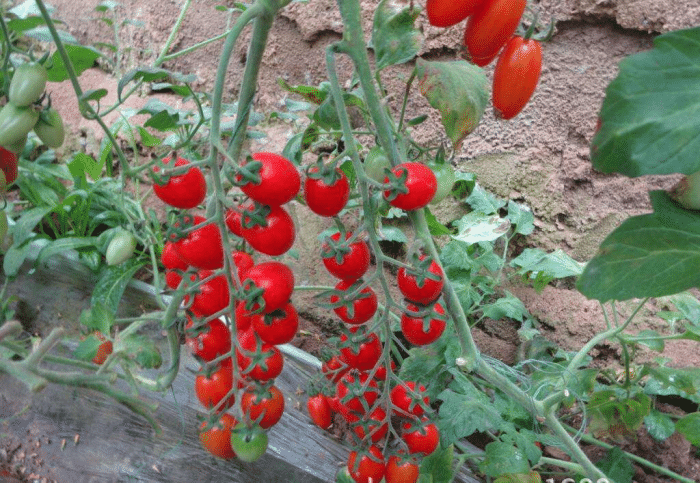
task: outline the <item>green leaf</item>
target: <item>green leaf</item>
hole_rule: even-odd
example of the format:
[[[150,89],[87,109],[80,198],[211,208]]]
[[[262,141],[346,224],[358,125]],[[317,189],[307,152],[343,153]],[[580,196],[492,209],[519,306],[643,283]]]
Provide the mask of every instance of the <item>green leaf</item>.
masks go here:
[[[529,314],[522,301],[506,290],[505,292],[505,296],[498,299],[495,302],[483,305],[482,308],[484,316],[495,320],[499,320],[503,318],[510,318],[522,322]]]
[[[536,289],[540,290],[552,280],[581,275],[583,270],[584,264],[576,261],[563,251],[558,249],[551,253],[547,253],[540,249],[525,248],[519,256],[510,261],[510,266],[518,268],[517,272],[519,275],[528,277],[533,283]]]
[[[595,169],[606,173],[617,172],[631,177],[644,175],[677,173],[692,174],[700,169],[700,158],[696,155],[700,150],[700,100],[697,94],[700,89],[700,27],[666,33],[655,38],[653,50],[633,55],[620,62],[618,76],[608,86],[600,115],[602,123],[591,144],[591,157]]]
[[[665,346],[664,339],[663,340],[657,331],[651,330],[643,330],[636,334],[636,336],[629,337],[625,337],[625,339],[648,347],[652,350],[659,352],[663,352]]]
[[[469,204],[474,211],[489,215],[498,213],[498,211],[506,205],[505,201],[499,198],[492,193],[485,190],[477,183],[476,183],[469,196],[465,201]]]
[[[649,434],[658,441],[664,441],[672,435],[675,431],[675,425],[673,420],[670,416],[655,409],[652,409],[649,415],[644,418],[644,424]]]
[[[503,475],[496,479],[493,483],[542,483],[543,480],[539,473],[533,470],[528,473],[508,474]]]
[[[474,243],[486,241],[493,241],[508,233],[510,226],[510,222],[507,218],[502,218],[496,215],[489,215],[479,212],[474,211],[466,215],[454,223],[459,232],[455,235],[451,235],[453,239],[462,241],[468,243]]]
[[[690,212],[674,205],[666,192],[651,192],[655,213],[628,218],[603,241],[598,252],[585,268],[576,286],[585,296],[605,302],[611,300],[626,300],[631,298],[658,297],[678,293],[690,288],[700,286],[700,272],[694,268],[700,263],[700,212]]]
[[[509,199],[508,204],[508,213],[507,217],[515,227],[515,233],[523,235],[530,235],[534,230],[534,215],[531,210],[527,206],[516,203]]]
[[[162,363],[162,357],[153,340],[145,336],[133,334],[121,340],[120,348],[124,351],[125,355],[135,362],[140,367],[146,369],[152,369],[160,367]]]
[[[154,67],[139,67],[128,72],[119,80],[117,92],[119,101],[122,101],[122,93],[124,89],[130,82],[135,81],[149,82],[160,81],[170,78],[175,75],[174,73],[165,69]],[[192,81],[196,79],[196,77],[186,79]]]
[[[420,472],[421,478],[430,478],[431,483],[449,483],[453,482],[454,472],[452,468],[452,463],[454,459],[454,447],[451,445],[443,449],[439,446],[433,453],[423,459],[420,466]]]
[[[314,86],[302,85],[292,86],[282,79],[278,79],[278,84],[286,91],[297,94],[309,102],[319,105],[325,100],[328,95],[328,92]]]
[[[465,376],[457,372],[455,378],[446,389],[438,395],[438,399],[442,401],[439,411],[439,419],[438,424],[440,431],[441,443],[444,448],[461,439],[469,436],[477,431],[484,431],[496,429],[501,419],[501,415],[493,406],[487,396],[476,388]]]
[[[85,339],[81,341],[73,352],[73,356],[78,360],[89,361],[93,359],[96,355],[99,347],[103,341],[100,341],[96,335],[90,333]]]
[[[682,292],[684,293],[675,294],[669,297],[669,299],[681,314],[694,325],[699,326],[700,324],[700,301],[692,294],[688,292]]]
[[[685,416],[676,423],[676,430],[681,434],[692,444],[697,447],[700,447],[700,412],[695,412]]]
[[[407,243],[408,239],[404,231],[397,227],[383,225],[378,232],[379,237],[383,241],[388,241],[402,243]]]
[[[20,217],[16,221],[15,225],[9,228],[13,238],[13,246],[17,247],[22,245],[31,238],[35,236],[34,230],[37,226],[48,213],[52,211],[52,207],[42,206],[23,211]]]
[[[36,267],[37,266],[45,262],[48,258],[58,254],[64,253],[68,250],[76,250],[95,246],[96,238],[92,237],[66,237],[53,240],[41,249],[35,263]]]
[[[159,138],[150,134],[147,130],[140,126],[137,127],[140,136],[141,142],[148,147],[152,147],[160,145],[163,142]]]
[[[634,474],[634,467],[619,447],[615,446],[606,453],[604,458],[596,463],[596,466],[600,469],[615,483],[632,483],[632,478]]]
[[[646,383],[644,389],[646,394],[653,395],[677,395],[691,399],[700,404],[700,397],[697,396],[700,391],[700,368],[681,368],[659,367],[648,365],[644,365],[644,370],[654,377]]]
[[[108,95],[108,90],[103,88],[99,89],[95,89],[89,90],[84,92],[82,96],[80,96],[79,101],[98,101],[104,97]]]
[[[488,83],[483,69],[465,61],[432,62],[419,58],[416,63],[416,70],[421,92],[427,99],[431,106],[440,112],[443,126],[447,135],[451,139],[454,149],[458,149],[465,137],[476,128],[484,112],[489,99]]]
[[[431,235],[434,236],[451,235],[453,231],[438,221],[434,214],[426,207],[425,213],[428,226]]]
[[[18,246],[14,245],[10,247],[4,255],[3,260],[3,271],[7,277],[12,277],[18,274],[20,269],[24,263],[32,248],[31,244],[28,243],[22,246]]]
[[[110,334],[113,325],[115,320],[114,313],[107,308],[103,303],[100,302],[87,309],[83,310],[80,316],[80,323],[86,327],[89,331],[98,331],[103,334]]]
[[[388,66],[402,64],[411,60],[418,54],[422,44],[422,35],[413,25],[421,10],[415,6],[412,11],[408,5],[398,3],[393,0],[382,0],[376,8],[374,18],[371,45],[375,52],[376,70],[381,70]]]
[[[79,45],[73,45],[69,44],[64,46],[77,77],[84,71],[94,66],[97,59],[103,54],[91,47],[87,47]],[[62,58],[57,51],[51,57],[48,70],[48,80],[52,82],[61,82],[68,79],[69,76]]]
[[[485,458],[479,465],[479,469],[488,476],[493,477],[498,477],[506,474],[529,473],[530,469],[528,461],[524,454],[518,448],[511,444],[497,441],[486,444],[485,451]]]
[[[133,259],[125,263],[114,266],[106,266],[95,286],[92,297],[92,304],[104,303],[107,308],[116,313],[123,294],[127,285],[137,271],[143,266],[142,262]]]

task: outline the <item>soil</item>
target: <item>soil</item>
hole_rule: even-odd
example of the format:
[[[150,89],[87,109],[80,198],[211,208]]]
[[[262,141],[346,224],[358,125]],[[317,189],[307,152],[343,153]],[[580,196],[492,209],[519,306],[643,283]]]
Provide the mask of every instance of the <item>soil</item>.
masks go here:
[[[591,168],[588,148],[607,84],[616,76],[616,64],[626,56],[650,48],[656,34],[700,24],[700,8],[696,0],[661,2],[654,0],[539,0],[540,16],[557,20],[556,36],[544,46],[544,68],[538,89],[526,110],[513,121],[499,122],[489,110],[479,127],[468,138],[455,157],[456,168],[475,173],[480,184],[497,195],[530,205],[536,216],[536,231],[523,244],[550,250],[561,248],[579,261],[589,260],[602,240],[626,217],[650,211],[648,191],[671,188],[678,180],[677,176],[629,178],[598,173]],[[270,35],[269,50],[262,67],[255,111],[268,114],[281,109],[289,95],[278,87],[278,78],[293,84],[317,84],[325,78],[324,47],[341,38],[342,26],[334,0],[311,0],[307,3],[292,3],[282,11]],[[169,34],[182,2],[123,0],[115,12],[120,19],[135,19],[143,24],[126,24],[119,32],[119,43],[131,49],[115,68],[105,64],[87,71],[80,78],[83,89],[107,88],[111,96],[102,101],[107,106],[116,99],[117,78],[132,67],[151,63]],[[507,289],[520,298],[551,341],[567,350],[578,349],[605,325],[601,305],[584,297],[566,283],[545,287],[543,294],[515,282]],[[317,234],[329,225],[299,205],[290,206],[300,230],[294,249],[300,254],[295,268],[299,283],[332,284],[332,278],[317,264]],[[115,42],[113,30],[97,19],[98,0],[53,0],[54,14],[81,43]],[[69,140],[58,155],[66,156],[77,148],[96,153],[101,138],[99,126],[80,117],[72,87],[67,83],[50,85],[51,97],[70,129]],[[179,51],[224,30],[228,16],[215,8],[223,1],[202,0],[193,3],[172,48]],[[631,449],[693,479],[700,475],[700,461],[680,438],[658,443],[641,433]],[[489,320],[475,329],[475,338],[482,352],[510,364],[516,360],[520,344],[517,322]],[[293,344],[317,355],[326,335],[333,332],[334,319],[315,305],[310,295],[294,296],[302,318],[299,334]],[[165,68],[198,76],[193,88],[208,91],[213,85],[221,44],[219,40],[191,54],[166,62]],[[426,39],[420,55],[431,60],[461,58],[461,29],[433,29],[422,15],[418,20]],[[291,122],[267,119],[256,128],[268,136],[252,141],[251,149],[281,150],[289,138],[298,131],[304,120]],[[409,99],[407,117],[429,112],[429,120],[416,128],[414,138],[423,143],[446,142],[437,114],[416,91]],[[669,341],[663,354],[673,367],[700,367],[700,352],[691,341]],[[227,76],[227,100],[234,101],[246,57],[245,49],[238,46]],[[640,330],[659,327],[654,312],[671,308],[666,300],[650,301],[636,326]],[[410,71],[411,65],[393,69],[383,77],[389,92],[397,92]],[[619,365],[619,347],[610,346],[593,352],[597,365]],[[364,0],[363,5],[367,26],[378,0]],[[145,104],[146,97],[132,96],[124,107],[137,108]],[[436,213],[441,221],[455,218],[454,206]],[[664,481],[656,476],[638,474],[635,481],[647,483]],[[339,64],[342,79],[349,79],[348,61],[342,58]],[[180,108],[179,99],[159,94],[159,98]],[[638,361],[652,360],[659,353],[642,353]],[[109,124],[117,118],[117,111],[105,120]],[[630,310],[623,303],[621,312]]]

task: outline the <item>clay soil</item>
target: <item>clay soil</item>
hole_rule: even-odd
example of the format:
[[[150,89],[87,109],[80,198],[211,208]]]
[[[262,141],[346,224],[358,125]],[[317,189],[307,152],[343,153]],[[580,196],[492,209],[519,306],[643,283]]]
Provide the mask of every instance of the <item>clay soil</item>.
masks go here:
[[[627,217],[649,211],[648,190],[672,188],[678,176],[627,178],[596,173],[591,166],[588,148],[607,84],[616,76],[618,62],[628,55],[650,48],[655,34],[700,24],[700,7],[695,0],[664,1],[654,0],[540,0],[541,17],[558,20],[554,39],[544,46],[544,68],[538,90],[527,109],[512,122],[497,121],[491,111],[454,157],[459,170],[476,173],[479,184],[497,194],[531,206],[535,214],[537,230],[518,247],[532,246],[551,250],[561,248],[580,262],[589,259],[605,236]],[[324,47],[341,38],[342,26],[334,0],[311,0],[307,3],[293,3],[283,10],[271,33],[255,107],[262,115],[280,111],[289,94],[279,89],[278,78],[293,84],[317,84],[325,78]],[[80,79],[84,90],[106,87],[111,94],[103,103],[115,101],[118,75],[138,65],[149,65],[162,47],[179,12],[181,1],[123,0],[116,11],[119,19],[134,19],[142,24],[126,24],[119,32],[119,43],[128,50],[116,68],[103,64],[85,72]],[[514,281],[508,289],[522,300],[548,339],[567,350],[578,349],[605,326],[601,306],[575,291],[570,280],[547,287],[542,294]],[[693,479],[700,479],[700,461],[695,450],[677,436],[659,444],[642,432],[625,448]],[[113,30],[96,20],[98,0],[54,0],[55,15],[81,43],[115,42]],[[300,283],[329,284],[333,281],[318,265],[316,234],[328,226],[300,206],[290,207],[301,229],[294,248],[300,255],[295,268]],[[52,98],[70,128],[70,139],[60,156],[67,156],[77,148],[95,152],[101,137],[99,127],[81,118],[70,84],[51,85]],[[223,31],[227,15],[215,8],[224,1],[201,0],[194,3],[172,48],[178,51]],[[475,337],[482,352],[510,364],[516,360],[520,344],[517,321],[493,320],[476,328]],[[316,307],[310,297],[299,295],[296,301],[303,319],[300,334],[293,343],[316,355],[334,324],[332,317]],[[165,64],[168,69],[198,76],[193,88],[206,91],[212,88],[221,45],[220,41]],[[418,20],[426,39],[420,55],[431,60],[460,58],[461,28],[446,30],[431,27],[422,15]],[[298,123],[266,119],[257,129],[266,133],[266,137],[252,141],[250,148],[280,151],[290,137],[303,127],[303,117]],[[445,142],[437,114],[416,91],[409,99],[407,117],[429,112],[429,119],[415,130],[416,139],[423,143]],[[690,341],[670,341],[663,354],[673,367],[700,367],[700,350]],[[238,47],[228,74],[226,99],[234,101],[246,56],[245,47]],[[658,328],[660,323],[654,312],[674,308],[665,300],[649,303],[636,329]],[[620,357],[619,346],[606,346],[592,352],[598,366],[618,366]],[[384,80],[390,92],[400,92],[401,84],[410,71],[411,65],[386,73]],[[667,481],[639,471],[634,480],[640,483]],[[455,219],[455,208],[448,207],[437,213],[441,220]],[[377,0],[364,0],[363,5],[368,23]],[[129,108],[140,107],[147,98],[135,96],[126,103]],[[650,360],[660,354],[642,352],[638,360]],[[179,100],[163,96],[163,100],[179,108]],[[348,62],[338,64],[347,80]],[[156,199],[152,206],[162,209]]]

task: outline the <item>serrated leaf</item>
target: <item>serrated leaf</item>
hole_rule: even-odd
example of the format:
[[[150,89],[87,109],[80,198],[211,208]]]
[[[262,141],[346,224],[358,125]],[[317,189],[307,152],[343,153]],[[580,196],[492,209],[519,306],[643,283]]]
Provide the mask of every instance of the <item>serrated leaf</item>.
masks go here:
[[[696,93],[700,90],[700,27],[666,33],[655,38],[653,50],[632,55],[620,62],[618,75],[608,86],[600,115],[602,123],[591,144],[591,156],[594,168],[605,173],[615,172],[631,176],[677,173],[692,174],[700,169],[700,158],[696,155],[700,150],[700,101]]]
[[[653,330],[644,330],[639,332],[636,336],[632,337],[632,341],[650,348],[652,350],[659,352],[663,352],[665,345],[664,340],[659,334],[659,333]]]
[[[616,483],[632,483],[632,478],[634,474],[634,467],[619,447],[615,446],[608,451],[603,459],[595,463],[597,467],[603,471],[610,479]]]
[[[81,341],[73,352],[73,356],[78,360],[89,361],[93,359],[97,353],[98,349],[102,342],[93,334],[91,334]]]
[[[440,112],[443,126],[455,149],[459,149],[464,138],[477,127],[488,103],[488,82],[482,69],[466,61],[440,61],[432,62],[419,58],[416,63],[416,70],[421,92],[427,99],[431,106]]]
[[[434,214],[426,207],[425,212],[426,220],[431,235],[434,236],[451,235],[453,231],[438,221]]]
[[[670,416],[655,409],[652,409],[649,415],[645,417],[644,422],[646,429],[651,436],[658,441],[664,441],[672,435],[675,431],[675,425],[673,420]]]
[[[474,211],[489,215],[498,213],[498,211],[506,205],[505,201],[499,198],[492,193],[485,190],[477,183],[476,183],[469,196],[465,201],[469,204]]]
[[[109,334],[114,323],[114,312],[110,311],[103,303],[97,303],[91,307],[82,311],[80,317],[80,323],[88,329],[92,331],[98,331],[103,334]]]
[[[696,412],[687,415],[678,421],[676,423],[676,430],[681,434],[692,444],[697,447],[700,447],[700,412]]]
[[[116,313],[123,294],[127,285],[134,275],[143,265],[143,263],[133,259],[125,263],[114,266],[106,266],[95,286],[92,297],[92,304],[102,303],[110,310]]]
[[[399,227],[389,226],[383,225],[378,232],[378,234],[381,240],[402,243],[407,243],[408,239],[403,231]]]
[[[64,46],[72,65],[76,75],[80,75],[84,71],[94,66],[97,59],[103,54],[94,48],[78,45],[73,45],[69,44]],[[68,79],[69,76],[62,58],[57,51],[51,57],[50,65],[47,70],[48,74],[48,80],[52,82],[61,82]]]
[[[439,411],[439,419],[438,424],[440,431],[441,443],[444,448],[459,440],[472,434],[477,431],[484,431],[496,429],[501,419],[500,413],[491,405],[489,398],[480,391],[465,377],[458,372],[455,378],[447,388],[438,395],[438,399],[442,401]]]
[[[471,212],[455,222],[455,226],[457,227],[458,233],[452,236],[453,239],[469,243],[475,243],[487,241],[493,241],[508,233],[510,226],[510,221],[495,215],[489,215],[478,212]]]
[[[700,286],[700,272],[694,269],[700,262],[700,213],[687,211],[674,205],[665,192],[651,192],[655,213],[628,218],[602,242],[598,252],[585,268],[576,287],[587,297],[605,302],[611,300],[626,300],[631,298],[658,297],[678,293],[690,288]]]
[[[319,105],[325,100],[328,95],[328,92],[324,91],[317,87],[305,85],[300,85],[292,86],[282,79],[278,79],[278,84],[285,90],[299,95],[309,102]]]
[[[531,470],[528,461],[524,454],[516,447],[512,444],[499,441],[495,441],[486,445],[485,450],[485,458],[479,465],[479,469],[488,476],[493,477],[498,477],[505,474],[527,473]]]
[[[509,199],[508,204],[508,213],[507,217],[515,227],[515,233],[523,235],[530,235],[534,230],[534,215],[529,207],[516,203]]]
[[[439,447],[432,453],[423,459],[420,466],[420,470],[421,478],[430,478],[431,483],[449,483],[453,481],[454,471],[452,468],[452,463],[454,459],[454,450],[452,445],[444,448]]]
[[[145,336],[133,334],[121,340],[120,348],[124,351],[125,355],[135,362],[140,367],[146,369],[152,369],[160,367],[162,363],[162,357],[154,342],[149,338]]]
[[[576,261],[563,251],[559,249],[549,253],[539,249],[526,248],[519,256],[510,261],[510,266],[518,268],[517,273],[520,275],[529,277],[534,282],[536,287],[543,287],[552,280],[581,275],[585,264]]]
[[[694,325],[700,325],[700,301],[692,293],[687,292],[671,295],[669,299],[681,314]]]
[[[411,60],[418,54],[422,43],[422,34],[415,28],[414,23],[420,12],[419,8],[410,8],[407,4],[391,0],[382,0],[376,8],[374,18],[371,45],[375,52],[376,64],[376,70],[381,70],[388,66],[402,64]]]
[[[529,314],[522,301],[509,292],[505,290],[505,296],[500,298],[493,302],[488,304],[484,304],[482,308],[484,316],[495,320],[499,320],[503,318],[510,318],[522,322]]]
[[[152,147],[160,145],[162,141],[157,137],[150,134],[147,130],[140,126],[138,126],[138,130],[140,137],[142,143],[148,147]]]

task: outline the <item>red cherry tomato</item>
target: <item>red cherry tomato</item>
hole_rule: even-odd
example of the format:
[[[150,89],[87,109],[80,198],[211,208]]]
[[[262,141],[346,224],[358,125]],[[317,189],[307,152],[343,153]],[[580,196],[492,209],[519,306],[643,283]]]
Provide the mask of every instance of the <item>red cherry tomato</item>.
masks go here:
[[[113,343],[109,340],[107,340],[103,334],[99,332],[95,332],[95,336],[102,342],[98,347],[96,354],[92,360],[93,363],[100,365],[104,363],[109,355],[113,352]]]
[[[241,235],[250,245],[252,248],[261,253],[272,256],[278,256],[287,252],[292,246],[295,240],[295,229],[293,221],[290,215],[281,206],[272,206],[262,208],[264,214],[264,225],[251,224],[251,218],[244,212],[242,216]],[[249,206],[246,211],[252,211],[255,207]]]
[[[223,413],[217,423],[212,427],[205,431],[207,425],[206,421],[201,424],[199,437],[200,441],[204,448],[208,450],[214,456],[225,459],[233,459],[236,455],[231,446],[231,430],[238,423],[229,413]]]
[[[416,391],[416,383],[412,381],[406,381],[401,384],[394,387],[391,391],[390,396],[392,403],[395,407],[393,412],[397,415],[406,417],[408,415],[422,416],[424,412],[423,406],[417,401],[421,400],[420,394],[425,392],[426,388],[421,384]],[[429,398],[426,396],[421,399],[425,405],[429,405]],[[411,392],[418,392],[418,396],[413,396]]]
[[[244,392],[241,399],[241,407],[244,414],[247,414],[251,421],[258,421],[258,425],[263,429],[267,429],[278,423],[281,418],[284,411],[285,403],[284,397],[281,391],[275,386],[271,386],[269,390],[265,394],[261,395],[251,392]]]
[[[0,168],[3,172],[5,176],[6,187],[10,185],[16,180],[18,173],[18,169],[17,156],[12,152],[8,150],[3,147],[0,147]]]
[[[515,35],[506,45],[499,57],[494,73],[492,94],[493,98],[493,103],[497,116],[503,119],[511,119],[521,112],[535,91],[541,71],[542,61],[541,45],[538,41],[530,39],[526,40],[522,37]]]
[[[283,308],[268,314],[257,314],[252,317],[252,326],[255,331],[263,342],[273,345],[285,344],[291,341],[296,335],[298,327],[298,315],[296,309],[291,303],[287,303]]]
[[[412,459],[406,460],[402,460],[398,455],[392,455],[387,462],[385,477],[386,483],[416,483],[419,477],[419,465],[417,461]]]
[[[188,321],[186,325],[185,338],[186,344],[193,355],[207,362],[211,361],[218,356],[226,353],[231,350],[231,333],[227,326],[219,319],[215,319],[208,322],[201,328],[193,329],[193,322],[189,315],[187,317]]]
[[[342,378],[344,374],[348,372],[351,368],[346,364],[337,356],[333,356],[332,358],[322,364],[321,370],[325,377],[335,383],[336,383]]]
[[[386,190],[383,195],[388,201],[390,205],[402,209],[406,211],[410,211],[422,208],[429,204],[437,190],[437,180],[433,171],[427,166],[423,164],[415,162],[408,162],[398,165],[392,169],[392,173],[398,177],[405,173],[407,174],[404,186],[407,191],[392,198],[392,190]],[[386,177],[383,183],[388,183],[390,178]]]
[[[449,27],[455,25],[474,13],[484,2],[484,0],[427,0],[426,11],[428,18],[430,24],[437,27]]]
[[[359,325],[364,323],[371,319],[377,311],[378,303],[376,294],[372,288],[368,286],[361,290],[354,300],[347,304],[333,309],[337,316],[346,323],[353,325]],[[341,280],[335,287],[336,290],[347,293],[355,291],[355,282],[346,280]],[[342,299],[337,295],[331,295],[330,302],[336,303]]]
[[[351,367],[363,371],[369,371],[376,365],[381,357],[382,351],[382,345],[379,339],[375,333],[369,333],[364,340],[360,342],[358,349],[356,350],[351,347],[345,347],[340,350],[342,361]],[[342,333],[341,338],[342,343],[347,341],[347,336]]]
[[[230,358],[223,360],[215,370],[210,374],[197,374],[195,381],[195,392],[200,403],[207,408],[212,408],[218,405],[227,395],[233,386],[233,376],[232,363]],[[222,405],[220,408],[222,411],[233,406],[235,402],[235,395],[231,394]]]
[[[237,269],[238,277],[241,282],[245,280],[248,270],[254,266],[254,260],[251,255],[245,252],[241,251],[232,251],[232,257],[233,263]]]
[[[377,407],[367,418],[357,422],[353,427],[353,430],[360,440],[364,440],[367,435],[372,435],[368,438],[374,443],[377,443],[384,438],[388,431],[388,426],[386,412],[381,407]]]
[[[238,333],[238,339],[242,349],[251,354],[247,355],[240,351],[237,351],[237,359],[239,367],[245,377],[259,381],[267,381],[276,378],[281,373],[283,366],[283,356],[278,348],[264,343],[258,344],[254,331],[250,329],[246,331]]]
[[[174,207],[184,209],[191,209],[201,204],[206,196],[206,182],[204,176],[198,167],[192,167],[183,174],[171,176],[167,183],[161,185],[154,183],[153,188],[156,195],[164,202]],[[185,166],[191,163],[183,158],[177,158],[174,164],[175,167]],[[166,157],[161,161],[167,165],[172,161],[172,158]],[[157,173],[161,172],[161,166],[153,166],[153,172]]]
[[[292,200],[298,194],[301,184],[301,178],[295,165],[287,159],[274,153],[264,152],[259,152],[252,155],[253,160],[263,164],[257,175],[260,179],[259,183],[248,182],[241,186],[241,190],[251,198],[262,204],[272,206],[279,206]],[[237,175],[235,180],[242,181],[242,175]],[[248,165],[247,161],[243,166]]]
[[[330,428],[332,424],[332,415],[330,406],[325,395],[320,393],[307,399],[307,409],[310,417],[315,424],[322,429],[326,430]]]
[[[250,288],[253,286],[263,289],[262,299],[264,303],[263,313],[270,313],[285,306],[290,299],[294,288],[294,276],[292,271],[284,263],[273,261],[271,262],[265,262],[255,265],[248,270],[244,286]],[[256,303],[251,310],[256,311],[260,308],[260,304]]]
[[[326,184],[323,178],[319,178],[307,177],[304,184],[304,197],[309,209],[320,216],[329,217],[337,215],[345,206],[349,198],[350,189],[347,177],[338,167],[335,171],[339,177],[331,184]],[[318,173],[319,168],[316,165],[309,170],[310,174]]]
[[[208,223],[187,234],[187,236],[179,240],[175,243],[177,252],[181,259],[189,265],[200,269],[213,270],[223,267],[223,261],[224,257],[222,240],[220,231],[217,225],[213,223]],[[186,221],[192,226],[200,225],[206,221],[205,217],[197,216],[188,216]]]
[[[379,396],[379,391],[377,383],[373,380],[368,380],[368,374],[361,373],[360,375],[347,374],[336,384],[336,395],[339,399],[340,405],[349,411],[356,414],[365,414],[366,411],[363,406],[362,399],[366,402],[368,408],[371,407]]]
[[[442,334],[446,326],[446,322],[439,318],[431,318],[426,329],[423,318],[418,318],[411,316],[407,313],[404,313],[401,318],[401,329],[404,336],[411,344],[421,346],[430,344],[439,338]],[[433,310],[442,316],[445,313],[443,307],[439,304],[435,304]],[[417,306],[409,303],[407,310],[417,312],[421,309]]]
[[[470,60],[480,66],[484,66],[491,62],[506,43],[513,35],[517,28],[526,6],[528,0],[488,0],[469,18],[465,31],[464,40]]]
[[[384,476],[385,470],[385,463],[381,452],[377,446],[372,445],[369,450],[369,454],[365,454],[359,457],[359,462],[357,451],[352,451],[349,456],[347,466],[350,475],[356,483],[376,483],[381,481]]]
[[[327,270],[334,276],[342,280],[351,281],[355,281],[364,275],[367,271],[370,265],[370,252],[367,243],[361,240],[357,240],[347,246],[348,251],[338,256],[331,255],[323,257],[323,263]],[[335,243],[340,239],[340,233],[336,233],[330,237]],[[322,253],[327,253],[330,249],[329,244],[325,243],[322,249]],[[346,240],[351,237],[353,233],[346,233]]]
[[[408,449],[411,454],[421,454],[427,456],[434,452],[439,443],[439,433],[437,427],[432,423],[424,425],[419,425],[415,427],[409,422],[405,422],[402,426],[403,431],[402,438],[407,445]]]
[[[443,287],[443,274],[439,265],[433,260],[428,268],[428,272],[438,277],[440,280],[435,280],[425,277],[419,282],[416,274],[403,267],[398,270],[397,277],[398,288],[407,300],[422,305],[429,305],[439,298],[441,292]],[[425,260],[426,256],[422,254],[419,258],[420,261]]]
[[[190,308],[193,314],[200,317],[206,317],[214,314],[228,307],[229,303],[229,291],[228,284],[224,275],[218,275],[199,285],[195,290]],[[208,270],[201,270],[196,274],[190,274],[190,281],[193,283],[205,279],[211,276],[215,272]],[[184,299],[185,303],[188,303],[190,295],[186,295]]]

